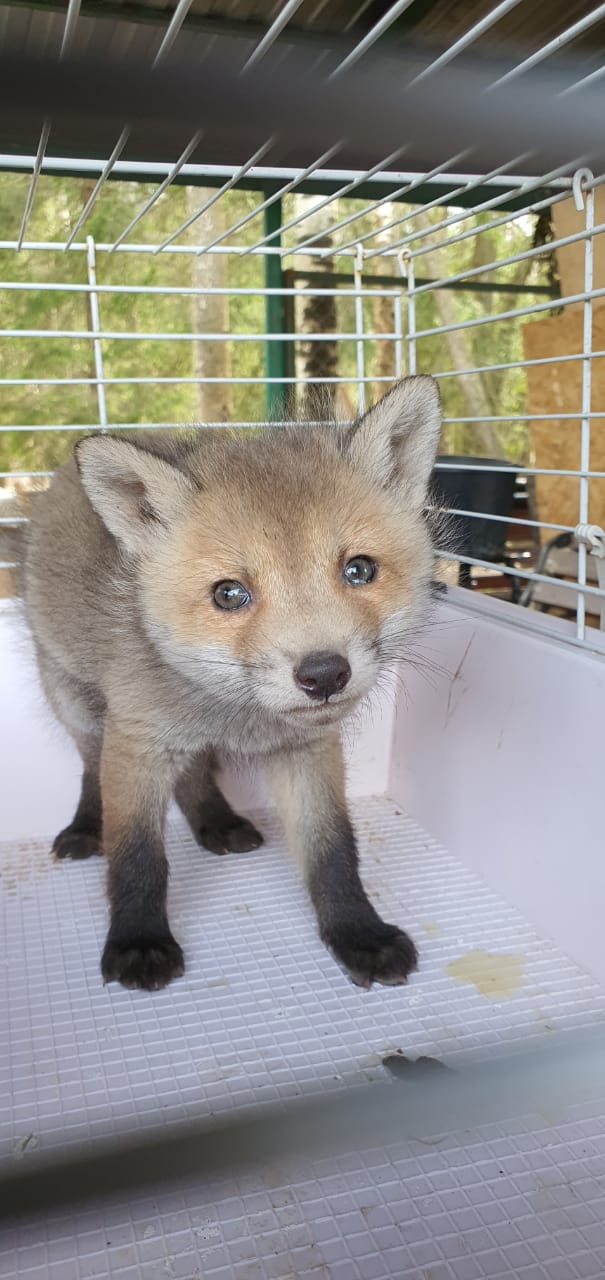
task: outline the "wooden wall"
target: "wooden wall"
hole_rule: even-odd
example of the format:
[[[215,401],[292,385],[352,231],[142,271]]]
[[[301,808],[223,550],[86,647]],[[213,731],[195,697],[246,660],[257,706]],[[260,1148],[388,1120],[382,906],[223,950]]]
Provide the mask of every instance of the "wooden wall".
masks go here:
[[[576,418],[530,421],[530,433],[533,466],[576,470],[580,464],[580,421],[582,386],[582,361],[570,361],[527,368],[528,410],[530,414],[578,414]],[[583,324],[582,303],[568,305],[560,314],[528,321],[523,328],[524,355],[527,360],[582,352]],[[539,519],[575,526],[578,522],[579,481],[574,477],[536,476],[536,497]],[[580,242],[557,251],[562,294],[566,296],[582,292],[584,285],[584,243]],[[557,238],[572,234],[584,226],[584,217],[576,211],[573,201],[566,201],[553,208],[554,230]],[[590,464],[592,469],[605,471],[605,419],[592,419]],[[605,527],[605,479],[593,479],[589,491],[589,521]],[[592,361],[592,410],[605,412],[605,356]],[[593,303],[593,350],[605,351],[605,299]],[[605,287],[605,233],[595,237],[594,288]],[[595,223],[605,222],[605,191],[600,187],[595,204]],[[543,531],[545,540],[551,535]]]

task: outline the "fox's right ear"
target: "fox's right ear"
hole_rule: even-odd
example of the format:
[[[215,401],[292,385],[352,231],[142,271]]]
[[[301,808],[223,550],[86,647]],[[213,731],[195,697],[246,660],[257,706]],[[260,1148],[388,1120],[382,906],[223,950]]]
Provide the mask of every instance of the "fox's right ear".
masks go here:
[[[92,505],[108,529],[131,555],[138,556],[149,546],[150,539],[162,534],[171,525],[195,490],[185,475],[165,460],[120,438],[104,435],[98,435],[83,439],[76,446],[75,457],[82,484]]]
[[[356,465],[381,487],[399,490],[407,504],[420,511],[423,506],[438,444],[441,424],[440,398],[437,382],[431,376],[409,376],[396,384],[378,403],[368,410],[353,429],[349,438],[349,454]]]

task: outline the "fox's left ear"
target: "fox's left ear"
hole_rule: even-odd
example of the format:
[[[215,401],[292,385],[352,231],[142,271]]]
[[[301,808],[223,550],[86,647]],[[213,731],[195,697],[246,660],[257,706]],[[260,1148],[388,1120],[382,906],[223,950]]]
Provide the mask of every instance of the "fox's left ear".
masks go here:
[[[429,376],[413,376],[401,381],[361,418],[351,431],[348,442],[349,454],[355,465],[365,472],[379,487],[399,488],[407,503],[418,510],[423,507],[438,444],[441,426],[440,398],[437,382]]]
[[[83,487],[92,505],[108,529],[128,553],[136,557],[145,552],[151,540],[167,528],[186,511],[195,489],[189,479],[166,460],[123,438],[99,434],[79,441],[75,449],[76,463]]]

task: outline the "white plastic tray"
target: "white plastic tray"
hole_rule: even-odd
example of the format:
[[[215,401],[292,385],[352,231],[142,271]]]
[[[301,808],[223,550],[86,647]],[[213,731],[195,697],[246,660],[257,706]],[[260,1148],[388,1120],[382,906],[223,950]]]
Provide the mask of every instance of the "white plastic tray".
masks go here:
[[[503,1045],[605,1020],[605,992],[384,798],[362,799],[355,806],[367,887],[382,914],[409,927],[421,949],[421,967],[407,988],[360,991],[349,984],[319,943],[298,874],[284,855],[274,818],[259,817],[269,843],[257,853],[222,859],[198,850],[178,819],[170,827],[171,919],[187,958],[187,976],[164,992],[149,994],[102,986],[98,961],[106,923],[102,861],[54,865],[45,842],[6,845],[1,851],[3,929],[2,1040],[0,1135],[3,1157],[19,1161],[75,1143],[184,1118],[214,1115],[246,1105],[386,1076],[381,1059],[396,1050],[452,1062],[490,1054]],[[122,1200],[68,1215],[58,1213],[0,1235],[0,1276],[52,1280],[112,1277],[123,1280],[351,1280],[494,1280],[517,1275],[525,1280],[601,1280],[605,1272],[605,1107],[590,1105],[447,1136],[441,1140],[367,1152],[290,1172],[271,1167],[212,1186],[186,1184],[163,1194]],[[503,980],[510,993],[494,997],[448,974],[448,966],[476,950],[518,957]],[[471,964],[481,985],[489,966],[475,957]]]

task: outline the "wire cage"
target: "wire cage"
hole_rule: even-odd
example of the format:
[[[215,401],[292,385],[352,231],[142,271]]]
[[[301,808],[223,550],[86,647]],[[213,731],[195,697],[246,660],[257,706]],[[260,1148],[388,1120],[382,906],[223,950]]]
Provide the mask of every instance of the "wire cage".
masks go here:
[[[594,245],[604,226],[595,220],[594,203],[603,179],[571,164],[537,178],[506,173],[524,158],[480,178],[444,166],[421,174],[389,169],[392,156],[365,172],[326,168],[326,154],[301,172],[261,165],[258,151],[245,165],[230,167],[188,163],[194,137],[176,164],[155,165],[159,181],[125,226],[107,198],[102,241],[80,230],[101,208],[109,175],[135,179],[137,167],[116,158],[124,137],[107,163],[70,159],[70,169],[94,185],[65,239],[26,239],[40,172],[35,156],[0,156],[14,170],[31,173],[19,235],[0,242],[5,268],[2,290],[20,324],[1,330],[7,371],[19,367],[20,343],[29,342],[27,376],[2,378],[7,407],[36,408],[35,420],[7,422],[2,480],[41,481],[65,454],[67,434],[114,427],[131,430],[165,425],[172,402],[182,421],[199,419],[195,388],[229,387],[232,423],[241,428],[313,413],[313,390],[321,390],[345,415],[362,410],[369,399],[404,372],[429,371],[441,382],[447,448],[436,463],[437,498],[448,491],[454,536],[444,553],[459,562],[461,583],[477,582],[472,565],[487,585],[528,606],[550,608],[575,619],[575,637],[584,642],[586,621],[601,623],[603,544],[600,521],[604,472],[590,431],[603,415],[599,394],[603,353],[593,342],[593,314],[605,292],[594,280]],[[187,213],[156,240],[154,211],[178,174],[181,181],[218,185]],[[547,275],[558,254],[584,256],[575,288],[565,291]],[[223,332],[195,331],[196,302],[222,299]],[[231,214],[230,193],[247,175],[264,188],[237,217]],[[222,200],[226,215],[222,229],[205,240],[203,219]],[[504,508],[486,508],[480,494],[502,476]],[[166,261],[165,283],[142,284],[151,264]],[[214,258],[225,258],[219,285],[205,283]],[[52,324],[31,328],[26,319],[33,312],[53,315]],[[566,235],[551,229],[557,214],[576,228]],[[482,463],[455,446],[465,438],[474,443]],[[45,173],[62,172],[66,162],[46,157]],[[28,453],[46,459],[44,468],[24,465]],[[550,228],[546,245],[535,233],[540,220]],[[318,197],[300,194],[312,174]],[[63,366],[64,376],[45,376],[47,364]],[[154,313],[167,317],[164,329],[153,328]],[[354,199],[358,187],[377,194]],[[227,282],[242,275],[251,281],[245,285]],[[123,418],[125,401],[136,419]],[[460,270],[450,270],[458,250]]]
[[[596,508],[605,472],[591,458],[591,428],[605,413],[593,406],[604,353],[593,349],[592,310],[605,291],[593,285],[594,195],[602,180],[581,171],[557,178],[549,195],[535,202],[531,195],[545,178],[481,179],[494,192],[474,210],[443,208],[443,196],[400,211],[389,196],[356,202],[353,211],[334,217],[344,202],[336,196],[289,198],[304,207],[288,218],[287,199],[304,175],[254,166],[252,176],[278,186],[207,243],[175,244],[189,224],[193,228],[242,170],[231,170],[223,183],[161,241],[131,240],[134,227],[115,226],[111,240],[79,239],[76,227],[66,240],[22,241],[32,273],[24,280],[12,264],[20,241],[2,240],[6,270],[1,290],[28,302],[46,296],[58,323],[2,329],[5,350],[25,340],[35,342],[40,361],[30,358],[28,377],[3,377],[3,385],[25,409],[32,395],[14,396],[18,388],[35,388],[36,421],[10,422],[11,456],[27,456],[13,444],[15,433],[45,441],[43,453],[51,467],[65,455],[65,433],[117,427],[132,430],[164,425],[168,388],[221,385],[246,389],[232,422],[243,429],[285,416],[287,404],[312,405],[311,388],[346,392],[345,410],[358,411],[396,376],[429,369],[441,383],[446,435],[497,439],[503,456],[485,458],[479,469],[482,480],[512,470],[507,452],[518,449],[514,475],[532,512],[515,516],[509,494],[503,510],[482,510],[480,494],[469,511],[451,481],[477,475],[477,458],[443,454],[436,464],[455,504],[447,510],[468,526],[460,548],[445,548],[447,555],[490,574],[504,568],[506,579],[555,589],[564,613],[576,615],[576,638],[584,640],[586,614],[598,620],[602,539],[598,520],[589,520],[589,493]],[[531,245],[532,216],[575,200],[581,229],[549,240],[548,256],[573,245],[584,249],[583,290],[557,296],[543,278],[544,244]],[[204,255],[224,255],[234,264],[249,257],[257,283],[246,285],[141,284],[135,281],[160,254],[179,262],[168,276],[189,279]],[[532,357],[530,322],[582,307],[582,349]],[[496,228],[510,228],[520,248],[480,264],[443,277],[430,266],[458,244],[477,253]],[[194,301],[219,297],[246,319],[241,331],[195,332],[191,322]],[[190,352],[203,343],[207,353],[224,343],[232,366],[230,373],[195,375]],[[570,394],[547,410],[532,412],[532,375],[538,405],[548,370],[570,386]],[[541,544],[564,533],[578,550],[564,573],[556,577],[556,549],[537,567]],[[569,438],[568,466],[552,466],[542,442],[549,425]],[[143,308],[134,306],[132,327],[124,304],[162,302],[167,329],[136,327]],[[372,180],[367,173],[325,171],[318,165],[314,177],[347,192]],[[376,175],[410,197],[420,184],[431,189],[431,176],[389,171]],[[324,300],[333,329],[306,331],[301,303]],[[472,415],[467,404],[492,407],[481,388],[489,378],[500,381],[495,398],[513,400],[514,409]],[[81,390],[82,421],[61,421],[58,389]],[[434,175],[440,186],[448,180],[451,201],[477,187],[477,178],[455,173]],[[137,387],[140,421],[123,421],[118,390]],[[43,480],[49,470],[4,464],[2,479]],[[44,376],[44,363],[68,345],[65,377]],[[566,513],[575,507],[576,522],[550,519],[557,477]],[[80,326],[61,327],[61,307],[81,297]],[[516,264],[538,268],[538,284],[517,284],[509,277]],[[184,177],[203,183],[218,177],[200,165],[183,165]],[[358,230],[385,203],[395,216],[363,233]],[[301,345],[319,353],[319,372],[301,370]],[[132,255],[131,283],[119,283],[119,256]],[[479,353],[475,367],[458,368],[451,352]],[[253,344],[255,372],[242,373],[242,345]],[[454,298],[443,323],[434,299],[447,291]],[[148,216],[171,171],[141,207]],[[321,232],[305,233],[320,207],[325,220]],[[521,192],[523,203],[502,214],[512,192]],[[194,421],[196,404],[192,394],[183,416]],[[484,534],[487,520],[499,526],[494,541]],[[173,357],[174,344],[187,344],[185,357]],[[46,402],[59,421],[43,421]],[[92,194],[100,198],[105,166]],[[322,371],[331,346],[333,371]],[[371,323],[379,303],[380,331]],[[443,209],[438,221],[429,216],[434,207]],[[83,176],[99,167],[82,164]],[[45,440],[60,432],[56,447]],[[483,530],[477,543],[473,522]],[[498,350],[514,357],[499,361]],[[64,266],[67,252],[76,262]],[[447,339],[459,339],[448,352]]]
[[[120,1280],[290,1280],[407,1278],[411,1280],[596,1279],[604,1274],[605,1107],[601,1088],[568,1084],[545,1115],[538,1088],[506,1106],[495,1084],[491,1106],[462,1125],[443,1103],[457,1087],[445,1071],[429,1081],[443,1128],[434,1130],[404,1072],[409,1055],[455,1064],[494,1062],[501,1048],[604,1022],[605,976],[593,899],[601,890],[600,724],[605,620],[605,208],[598,145],[554,154],[510,132],[491,165],[468,146],[413,142],[384,126],[384,153],[356,165],[348,140],[330,136],[295,165],[267,132],[235,163],[210,162],[205,119],[175,142],[138,141],[121,102],[102,122],[114,141],[82,148],[78,121],[36,117],[34,146],[17,146],[34,126],[19,119],[0,156],[0,298],[0,481],[0,626],[6,719],[0,770],[4,779],[2,868],[7,946],[5,1118],[1,1125],[5,1204],[31,1215],[25,1225],[0,1208],[0,1275],[59,1280],[109,1274]],[[158,995],[102,990],[96,957],[104,923],[101,871],[50,868],[47,835],[63,818],[78,770],[69,747],[48,737],[11,594],[10,530],[26,519],[28,493],[46,483],[82,433],[199,425],[253,432],[262,424],[352,419],[397,379],[421,371],[439,379],[445,427],[428,503],[448,515],[448,543],[434,546],[438,622],[421,664],[350,744],[351,789],[369,886],[377,901],[412,915],[423,961],[404,1004],[388,990],[363,1007],[320,950],[272,813],[263,816],[267,853],[219,870],[209,918],[189,835],[173,816],[169,832],[176,916],[188,941],[188,980]],[[236,31],[236,74],[289,65],[284,36],[316,33],[311,55],[327,82],[343,84],[387,34],[421,35],[409,83],[424,90],[517,18],[524,51],[482,71],[490,88],[522,85],[533,69],[578,46],[586,56],[563,66],[555,103],[593,92],[604,72],[588,39],[603,30],[605,6],[573,5],[566,17],[516,0],[461,8],[429,45],[430,21],[408,3],[351,6],[291,0],[278,10],[250,5],[246,32]],[[218,1139],[165,1167],[163,1185],[86,1183],[87,1204],[68,1204],[79,1174],[25,1184],[41,1150],[52,1160],[105,1136],[157,1135],[163,1124],[229,1116],[312,1093],[323,1100],[388,1078],[393,1092],[393,1134],[383,1117],[375,1141],[328,1136],[327,1151],[275,1146],[260,1159],[234,1144],[232,1165],[216,1156]],[[194,59],[219,56],[228,16],[182,0],[169,10],[113,6],[114,40],[137,43],[157,76],[189,39]],[[73,46],[98,39],[104,6],[71,1],[21,28],[23,5],[2,15],[14,41],[58,48],[62,68]],[[404,1084],[424,1115],[421,1132],[397,1129]],[[256,809],[264,800],[255,780],[227,777],[226,788]],[[345,27],[349,44],[330,48],[326,72],[322,37]],[[36,805],[23,793],[26,767]]]

